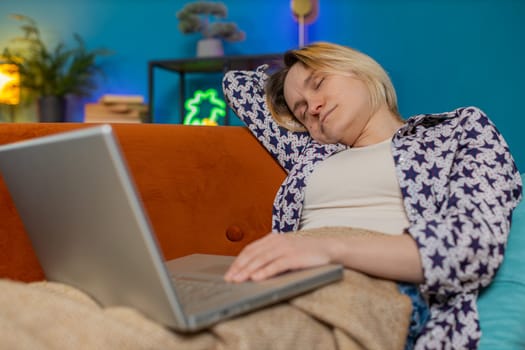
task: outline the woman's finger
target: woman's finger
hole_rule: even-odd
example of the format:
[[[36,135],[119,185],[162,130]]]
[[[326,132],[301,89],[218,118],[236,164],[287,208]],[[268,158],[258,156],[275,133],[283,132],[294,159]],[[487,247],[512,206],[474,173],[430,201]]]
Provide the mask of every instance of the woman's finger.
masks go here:
[[[243,250],[235,260],[225,276],[225,279],[229,281],[241,282],[248,279],[254,271],[267,264],[281,254],[277,248],[275,240],[269,235],[259,240],[252,243]]]

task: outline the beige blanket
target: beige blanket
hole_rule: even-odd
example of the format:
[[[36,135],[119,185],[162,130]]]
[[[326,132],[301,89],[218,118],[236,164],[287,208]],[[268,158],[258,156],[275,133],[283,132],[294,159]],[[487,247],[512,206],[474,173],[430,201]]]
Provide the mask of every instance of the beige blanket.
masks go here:
[[[70,286],[49,282],[21,283],[8,280],[0,280],[0,349],[218,349],[379,349],[403,349],[410,319],[411,307],[410,299],[399,292],[395,283],[370,277],[352,270],[345,270],[343,280],[318,289],[285,302],[223,322],[206,331],[192,335],[185,335],[173,332],[148,319],[135,310],[125,307],[112,307],[102,308],[86,295]]]

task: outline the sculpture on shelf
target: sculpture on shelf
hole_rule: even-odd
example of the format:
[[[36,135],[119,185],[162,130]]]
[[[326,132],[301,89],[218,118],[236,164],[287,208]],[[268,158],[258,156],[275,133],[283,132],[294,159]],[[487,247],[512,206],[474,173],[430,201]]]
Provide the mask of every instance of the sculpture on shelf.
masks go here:
[[[17,66],[20,74],[20,85],[26,102],[38,101],[39,121],[63,121],[65,117],[65,99],[67,95],[89,96],[96,86],[95,76],[102,72],[100,66],[95,62],[99,56],[111,54],[107,49],[88,50],[83,40],[78,34],[74,34],[75,45],[69,48],[61,41],[53,47],[48,47],[43,38],[35,20],[27,16],[21,15],[12,15],[13,19],[21,22],[20,28],[23,32],[23,36],[13,38],[3,52],[2,56],[5,61]]]
[[[245,32],[239,29],[235,23],[231,22],[224,22],[220,20],[227,17],[227,7],[221,2],[197,1],[195,2],[186,4],[181,10],[176,13],[176,16],[179,21],[179,28],[181,32],[185,34],[194,33],[200,33],[204,37],[198,42],[197,51],[197,56],[201,57],[210,56],[220,56],[224,54],[222,40],[230,42],[236,42],[244,40],[246,36]]]
[[[187,112],[183,124],[190,125],[200,125],[215,126],[219,125],[219,120],[225,117],[226,113],[226,102],[218,97],[218,91],[215,89],[209,89],[205,91],[199,90],[195,91],[194,96],[186,101],[184,106]],[[208,117],[202,118],[200,115],[201,110],[200,106],[207,100],[211,106]]]

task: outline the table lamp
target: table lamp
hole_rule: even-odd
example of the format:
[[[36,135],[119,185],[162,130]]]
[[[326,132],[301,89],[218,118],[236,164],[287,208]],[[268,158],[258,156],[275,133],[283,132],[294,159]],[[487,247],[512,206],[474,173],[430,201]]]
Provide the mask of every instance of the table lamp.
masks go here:
[[[15,64],[0,63],[0,103],[4,104],[15,105],[19,104],[20,100],[20,76],[18,68]]]
[[[14,64],[6,63],[0,63],[0,104],[8,105],[9,111],[9,117],[12,122],[14,119],[14,107],[20,103],[20,76],[18,67]]]
[[[290,7],[294,18],[298,23],[299,48],[305,46],[305,24],[309,24],[314,22],[317,19],[319,11],[319,0],[291,0]]]

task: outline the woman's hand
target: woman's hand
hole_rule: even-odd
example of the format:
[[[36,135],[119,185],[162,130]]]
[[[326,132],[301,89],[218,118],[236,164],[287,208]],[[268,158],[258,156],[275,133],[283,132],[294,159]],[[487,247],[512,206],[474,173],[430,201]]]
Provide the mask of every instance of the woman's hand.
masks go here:
[[[231,266],[225,276],[225,280],[232,282],[243,282],[249,280],[258,281],[266,279],[286,271],[328,264],[332,261],[331,253],[334,240],[325,238],[297,236],[292,234],[281,234],[271,233],[250,244],[240,253]]]

